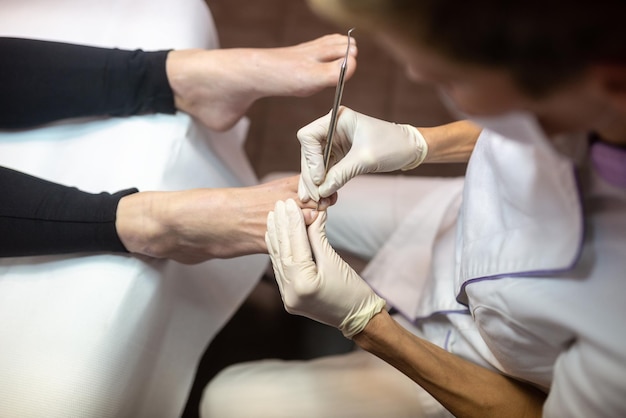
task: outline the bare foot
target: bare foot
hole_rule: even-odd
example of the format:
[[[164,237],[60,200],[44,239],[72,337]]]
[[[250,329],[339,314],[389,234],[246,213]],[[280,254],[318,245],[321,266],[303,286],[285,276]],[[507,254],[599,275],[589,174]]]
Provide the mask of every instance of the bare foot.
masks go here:
[[[177,108],[188,113],[197,118],[207,126],[220,131],[229,129],[245,114],[254,101],[263,97],[274,96],[290,96],[305,97],[337,84],[341,63],[345,55],[348,39],[345,35],[334,34],[324,36],[311,41],[288,47],[276,48],[242,48],[207,50],[198,49],[173,51],[169,53],[166,66],[169,81],[175,96],[175,104]],[[357,53],[356,42],[352,38],[346,78],[351,77],[355,70]]]
[[[129,195],[121,199],[118,206],[116,224],[118,235],[128,251],[157,258],[167,258],[191,265],[213,258],[229,258],[252,253],[267,253],[265,234],[268,214],[279,200],[294,199],[303,210],[306,224],[312,223],[316,202],[301,203],[297,198],[299,175],[275,179],[252,187],[202,189],[168,192],[142,192]],[[336,202],[338,196],[334,195],[325,201],[322,211]]]

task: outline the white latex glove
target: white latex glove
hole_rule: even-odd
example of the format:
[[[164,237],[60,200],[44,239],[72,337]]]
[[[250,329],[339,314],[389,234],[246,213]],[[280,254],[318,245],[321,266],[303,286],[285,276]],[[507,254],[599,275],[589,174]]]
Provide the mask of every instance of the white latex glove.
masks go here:
[[[268,214],[266,241],[276,278],[285,308],[289,313],[305,316],[325,324],[338,328],[346,338],[351,338],[363,330],[371,318],[382,310],[386,304],[333,249],[327,240],[325,231],[326,211],[319,212],[318,217],[309,227],[307,232],[301,210],[292,198],[285,202],[278,201],[273,212]]]
[[[301,176],[298,193],[301,200],[305,202],[311,199],[319,201],[320,197],[327,197],[334,193],[352,178],[361,174],[413,169],[423,162],[428,152],[428,146],[420,132],[410,125],[388,122],[364,115],[342,106],[339,111],[336,131],[334,137],[329,170],[323,182],[324,173],[323,150],[330,121],[330,113],[302,128],[298,131],[297,136],[301,144]]]

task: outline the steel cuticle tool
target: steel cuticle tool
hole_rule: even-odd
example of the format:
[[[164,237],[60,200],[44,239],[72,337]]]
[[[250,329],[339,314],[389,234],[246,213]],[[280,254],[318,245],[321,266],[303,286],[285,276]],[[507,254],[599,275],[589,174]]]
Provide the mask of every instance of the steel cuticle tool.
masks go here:
[[[342,97],[344,85],[345,85],[345,76],[347,68],[349,54],[351,43],[351,34],[354,29],[354,27],[347,31],[348,39],[348,44],[343,62],[342,61],[338,82],[336,88],[333,106],[332,108],[330,124],[328,130],[327,138],[323,153],[324,169],[324,175],[323,179],[325,179],[329,167],[334,135],[335,133],[337,123],[338,113]],[[319,210],[319,202],[317,206]]]

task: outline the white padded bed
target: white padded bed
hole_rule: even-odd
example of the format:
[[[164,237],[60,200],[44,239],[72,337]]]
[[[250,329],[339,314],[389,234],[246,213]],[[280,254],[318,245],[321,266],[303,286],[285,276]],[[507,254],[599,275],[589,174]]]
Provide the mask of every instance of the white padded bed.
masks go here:
[[[169,261],[144,259],[127,255],[86,255],[0,259],[0,417],[176,417],[182,413],[198,361],[209,342],[253,288],[267,266],[268,259],[264,254],[229,260],[213,260],[192,267]],[[15,132],[0,131],[0,165],[92,192],[115,191],[132,186],[144,190],[173,190],[200,187],[228,187],[256,183],[256,179],[242,149],[248,122],[243,119],[234,129],[220,134],[204,129],[185,114],[106,119],[66,121],[31,130]],[[0,4],[0,34],[100,46],[150,50],[193,47],[214,48],[219,44],[210,12],[203,0],[3,0]]]

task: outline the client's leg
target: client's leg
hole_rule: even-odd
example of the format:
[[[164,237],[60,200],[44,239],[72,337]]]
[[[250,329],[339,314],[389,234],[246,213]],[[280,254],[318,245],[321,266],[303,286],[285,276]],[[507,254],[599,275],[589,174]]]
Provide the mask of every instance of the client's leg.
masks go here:
[[[339,190],[337,203],[328,209],[328,219],[326,227],[329,240],[335,249],[347,251],[366,260],[371,259],[387,241],[391,235],[403,222],[410,213],[431,193],[436,192],[449,185],[458,184],[459,179],[411,176],[405,175],[365,175],[354,178]]]
[[[305,97],[336,84],[338,79],[340,64],[345,55],[348,38],[343,35],[333,34],[294,46],[278,48],[242,48],[207,50],[187,50],[173,51],[168,55],[167,68],[168,78],[175,94],[175,101],[178,108],[196,117],[209,127],[218,130],[226,130],[245,114],[251,104],[257,99],[270,96],[292,96]],[[351,77],[356,67],[356,44],[351,50],[346,77]]]

